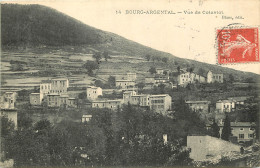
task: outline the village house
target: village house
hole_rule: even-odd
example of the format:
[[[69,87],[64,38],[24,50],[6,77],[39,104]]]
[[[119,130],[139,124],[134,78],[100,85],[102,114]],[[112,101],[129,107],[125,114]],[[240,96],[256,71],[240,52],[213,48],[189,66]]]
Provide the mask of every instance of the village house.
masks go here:
[[[82,123],[89,122],[91,120],[92,116],[93,115],[89,115],[85,114],[82,116]]]
[[[68,101],[67,106],[70,107],[77,108],[77,99],[75,98],[68,98]]]
[[[65,94],[59,95],[61,94],[48,94],[47,97],[47,106],[50,107],[71,107],[76,108],[77,106],[76,99],[74,98],[72,98]]]
[[[30,104],[33,105],[37,106],[42,104],[43,98],[43,94],[41,93],[31,93],[30,96]]]
[[[128,87],[135,86],[135,82],[130,80],[116,80],[116,87],[118,88],[127,89]]]
[[[207,73],[207,83],[215,83],[213,82],[223,83],[223,74],[215,74],[210,71]]]
[[[48,107],[59,107],[60,105],[60,100],[59,102],[60,95],[56,93],[52,93],[54,94],[48,94],[47,97],[47,103]]]
[[[91,101],[94,100],[95,100],[99,97],[97,96],[102,96],[102,88],[93,86],[90,86],[86,88],[87,99]]]
[[[67,91],[67,90],[69,86],[69,80],[66,78],[58,78],[56,79],[52,79],[51,82],[51,93],[63,94],[68,92]]]
[[[238,104],[243,105],[244,104],[246,100],[250,98],[251,97],[246,96],[242,96],[240,97],[229,97],[228,100],[235,102],[236,105],[240,105]]]
[[[145,77],[145,84],[156,84],[165,83],[169,83],[169,76],[167,75],[160,75],[156,74],[155,76],[151,76]]]
[[[127,80],[134,81],[135,81],[137,77],[136,74],[137,73],[127,73]]]
[[[236,137],[238,143],[242,143],[252,141],[255,137],[255,129],[256,125],[253,121],[252,123],[248,122],[232,122],[230,123],[231,129],[231,136]],[[224,122],[220,122],[219,126],[220,128],[220,135],[221,135],[224,124]]]
[[[122,99],[119,99],[115,100],[98,100],[92,101],[92,108],[106,108],[114,110],[116,110],[116,109],[121,107],[123,102],[123,100]]]
[[[5,94],[4,92],[2,96],[1,94],[0,107],[2,109],[14,109],[15,107],[15,105],[17,94],[16,92],[5,92]]]
[[[220,113],[230,112],[235,109],[235,101],[231,100],[220,100],[216,102],[216,111]]]
[[[178,85],[184,87],[185,87],[189,84],[196,83],[196,82],[200,83],[204,83],[206,82],[206,78],[203,76],[196,74],[192,72],[193,73],[189,72],[184,72],[186,73],[180,73],[182,74],[178,75],[177,82],[178,80]]]
[[[155,111],[160,113],[164,113],[170,110],[171,110],[171,106],[172,100],[171,96],[170,96],[167,94],[164,94],[160,95],[151,95],[150,98],[150,108]]]
[[[190,108],[191,109],[196,112],[199,111],[199,112],[208,113],[209,111],[209,106],[211,102],[209,101],[186,101],[186,103]]]
[[[132,95],[130,100],[130,104],[137,105],[143,107],[149,107],[150,105],[150,95],[147,95],[144,94],[140,95]]]
[[[220,155],[222,155],[229,152],[240,152],[240,146],[224,140],[206,135],[189,135],[191,136],[187,136],[187,147],[190,148],[191,152],[190,153],[190,158],[194,160],[195,161],[202,161]]]
[[[47,96],[46,95],[51,93],[52,88],[51,85],[52,87],[51,82],[48,83],[41,83],[40,86],[40,92],[43,96]]]
[[[125,104],[130,103],[131,99],[131,97],[137,94],[135,91],[126,91],[124,92],[123,93],[123,103]]]
[[[136,92],[124,92],[123,95],[123,101],[124,103],[128,103],[142,107],[147,107],[154,110],[154,111],[163,113],[168,111],[171,110],[172,97],[167,94],[157,95],[153,95],[145,94],[137,95]]]
[[[164,69],[162,68],[156,68],[156,74],[160,74],[163,75]]]

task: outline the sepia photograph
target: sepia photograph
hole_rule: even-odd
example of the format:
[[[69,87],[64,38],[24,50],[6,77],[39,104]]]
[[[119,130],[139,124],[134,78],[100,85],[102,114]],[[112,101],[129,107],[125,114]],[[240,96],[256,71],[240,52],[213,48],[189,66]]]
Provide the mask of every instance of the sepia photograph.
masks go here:
[[[260,0],[80,0],[1,0],[0,81],[0,168],[19,167],[260,167],[260,117],[259,113],[260,99],[260,62],[259,58],[260,22]]]

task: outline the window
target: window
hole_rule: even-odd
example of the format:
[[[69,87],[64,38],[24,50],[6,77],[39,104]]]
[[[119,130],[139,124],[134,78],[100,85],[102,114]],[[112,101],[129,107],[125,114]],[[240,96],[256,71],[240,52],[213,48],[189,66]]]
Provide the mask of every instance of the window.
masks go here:
[[[253,128],[248,129],[251,131],[252,131],[256,130]]]
[[[254,135],[252,134],[248,134],[248,138],[254,138]]]
[[[244,128],[240,128],[240,131],[244,131]]]
[[[239,139],[244,139],[244,134],[239,134]]]

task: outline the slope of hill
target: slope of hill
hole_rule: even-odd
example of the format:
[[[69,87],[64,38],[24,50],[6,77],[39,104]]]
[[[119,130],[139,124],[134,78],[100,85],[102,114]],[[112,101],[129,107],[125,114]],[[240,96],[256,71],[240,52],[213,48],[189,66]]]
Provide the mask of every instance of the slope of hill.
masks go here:
[[[39,5],[29,5],[7,4],[1,4],[1,37],[3,50],[14,47],[21,46],[36,48],[40,46],[55,47],[61,49],[65,46],[80,47],[83,49],[92,49],[100,51],[108,50],[107,51],[112,54],[129,55],[129,56],[144,57],[147,53],[153,56],[168,57],[172,59],[171,63],[174,62],[183,68],[193,66],[197,69],[201,67],[206,70],[211,70],[215,72],[224,73],[224,75],[232,74],[240,79],[250,77],[256,78],[258,75],[251,73],[243,72],[218,66],[185,59],[179,58],[168,53],[162,52],[145,46],[129,40],[115,34],[97,29],[84,24],[77,20],[69,16],[63,14],[51,8]]]

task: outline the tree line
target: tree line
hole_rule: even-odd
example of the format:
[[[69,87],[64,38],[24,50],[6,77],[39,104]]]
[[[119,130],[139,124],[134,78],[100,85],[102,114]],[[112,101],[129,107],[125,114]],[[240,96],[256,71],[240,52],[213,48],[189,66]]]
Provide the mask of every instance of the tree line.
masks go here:
[[[80,123],[69,120],[64,120],[59,123],[55,124],[46,119],[43,119],[34,124],[31,118],[25,114],[19,116],[18,125],[18,130],[14,131],[12,125],[1,129],[5,132],[4,136],[5,158],[13,158],[16,166],[111,166],[183,166],[191,165],[192,161],[189,157],[189,150],[185,148],[187,135],[198,133],[203,134],[208,134],[205,125],[199,118],[198,114],[189,110],[184,101],[178,101],[170,117],[134,106],[130,104],[124,106],[116,111],[112,111],[108,109],[91,109],[92,119],[88,122],[84,123]],[[163,139],[163,134],[167,134],[168,138],[167,144]]]

